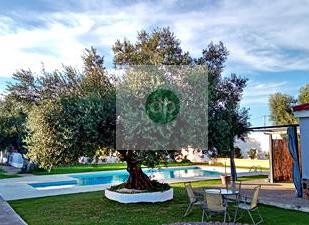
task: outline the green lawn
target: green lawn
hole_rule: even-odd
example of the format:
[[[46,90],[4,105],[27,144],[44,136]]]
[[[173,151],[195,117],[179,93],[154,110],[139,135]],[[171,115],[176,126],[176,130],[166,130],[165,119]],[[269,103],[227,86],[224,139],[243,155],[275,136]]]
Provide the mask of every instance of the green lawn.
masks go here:
[[[169,223],[181,221],[200,221],[201,217],[201,209],[195,208],[190,216],[184,219],[182,216],[187,205],[187,197],[182,184],[174,184],[174,200],[165,203],[147,204],[122,204],[108,200],[103,196],[103,191],[41,198],[34,199],[13,201],[9,202],[14,209],[20,214],[23,219],[31,225],[94,225],[98,224],[107,225],[160,225],[165,223]],[[281,209],[262,205],[260,208],[265,220],[265,225],[307,225],[309,220],[309,214],[300,212]],[[193,186],[199,187],[217,184],[219,180],[195,182]],[[247,218],[241,222],[250,222]],[[247,180],[253,178],[242,178]]]
[[[0,179],[12,178],[19,177],[18,175],[9,175],[5,173],[1,168],[0,170]]]
[[[109,164],[99,164],[101,165],[93,164],[79,164],[67,166],[62,166],[54,168],[49,172],[45,170],[40,169],[33,171],[33,174],[40,175],[64,174],[69,173],[92,172],[101,171],[117,170],[126,169],[126,163],[111,163]],[[171,163],[167,165],[170,166],[189,166],[193,164],[191,163]],[[164,167],[164,165],[161,166]]]

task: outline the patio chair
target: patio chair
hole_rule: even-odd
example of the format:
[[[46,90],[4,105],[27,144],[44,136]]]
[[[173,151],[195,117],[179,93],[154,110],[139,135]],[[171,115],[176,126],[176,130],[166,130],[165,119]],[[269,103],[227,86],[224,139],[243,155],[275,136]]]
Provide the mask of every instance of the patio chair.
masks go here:
[[[188,207],[183,216],[184,217],[186,217],[191,211],[193,206],[200,206],[200,208],[203,204],[203,199],[199,198],[200,197],[196,195],[193,190],[191,183],[185,183],[185,188],[189,199],[189,203]]]
[[[242,195],[240,200],[238,203],[235,213],[234,220],[234,224],[237,220],[237,216],[239,211],[242,211],[242,215],[246,212],[247,212],[254,225],[257,225],[262,223],[263,221],[263,219],[259,211],[258,206],[258,202],[259,192],[261,188],[261,185],[259,185],[255,187],[253,191],[253,195],[250,203],[248,200],[248,197],[243,196]],[[253,215],[254,212],[257,212],[259,219],[258,223],[254,220]],[[242,217],[238,218],[239,219]]]
[[[224,221],[222,222],[226,222],[226,217],[228,216],[227,209],[228,211],[227,205],[223,199],[220,189],[215,192],[206,192],[204,201],[202,217],[202,222],[204,222],[204,219],[205,215],[209,218],[214,214],[224,214]]]

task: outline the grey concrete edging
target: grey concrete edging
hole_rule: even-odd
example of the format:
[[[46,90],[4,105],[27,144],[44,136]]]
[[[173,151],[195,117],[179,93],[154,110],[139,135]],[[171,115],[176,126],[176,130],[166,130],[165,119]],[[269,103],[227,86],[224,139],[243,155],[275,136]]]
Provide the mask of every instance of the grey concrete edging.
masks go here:
[[[5,200],[4,201],[0,195],[0,224],[3,225],[27,225],[27,224],[14,210]]]
[[[266,205],[272,206],[284,209],[293,210],[304,212],[308,213],[309,211],[309,204],[308,207],[298,206],[290,204],[287,204],[276,202],[271,201],[267,200],[259,200],[259,203]]]

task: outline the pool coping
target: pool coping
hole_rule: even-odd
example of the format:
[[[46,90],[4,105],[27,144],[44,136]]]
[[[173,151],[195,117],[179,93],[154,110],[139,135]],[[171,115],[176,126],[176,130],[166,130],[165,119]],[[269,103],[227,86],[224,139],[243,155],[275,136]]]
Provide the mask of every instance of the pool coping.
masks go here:
[[[0,194],[5,201],[32,198],[52,196],[67,194],[72,194],[77,193],[97,191],[104,190],[112,185],[109,184],[103,184],[84,186],[73,186],[73,187],[57,189],[38,190],[28,184],[35,183],[53,182],[64,181],[75,181],[79,179],[71,177],[72,176],[84,175],[91,174],[100,174],[109,173],[116,170],[110,170],[112,171],[99,171],[93,172],[73,173],[67,174],[45,175],[40,175],[34,176],[4,179],[0,180]],[[214,176],[210,177],[204,176],[199,177],[176,178],[164,179],[158,179],[158,181],[168,183],[173,183],[193,181],[197,181],[214,179],[218,179],[220,176]],[[221,173],[224,173],[225,167],[204,166],[200,166],[194,165],[192,166],[185,166],[186,168],[195,167],[200,167],[200,168]],[[265,172],[257,173],[249,173],[249,169],[237,169],[238,176],[245,176],[252,175],[265,174]],[[181,168],[179,167],[167,167],[171,169],[174,168]],[[126,171],[124,170],[117,170],[118,171]]]

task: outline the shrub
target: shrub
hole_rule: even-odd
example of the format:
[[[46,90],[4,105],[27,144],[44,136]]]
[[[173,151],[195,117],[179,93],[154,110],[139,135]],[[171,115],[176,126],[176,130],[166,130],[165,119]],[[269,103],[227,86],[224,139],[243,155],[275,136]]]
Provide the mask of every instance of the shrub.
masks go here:
[[[186,157],[188,156],[184,156],[184,157],[181,161],[181,163],[191,163],[191,161]]]
[[[169,184],[165,183],[161,183],[155,180],[151,180],[152,185],[151,188],[145,190],[145,192],[161,192],[169,190],[171,188]],[[124,183],[121,184],[113,186],[112,186],[108,189],[112,191],[117,191],[121,189],[126,188],[126,184]]]
[[[264,160],[265,159],[269,160],[270,159],[270,155],[267,151],[264,156]]]
[[[239,158],[239,159],[243,158],[241,153],[241,149],[237,147],[234,149],[235,153],[235,158]]]
[[[251,160],[252,158],[252,160],[257,158],[257,149],[256,148],[252,148],[248,151],[248,155]]]

